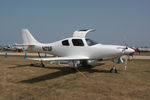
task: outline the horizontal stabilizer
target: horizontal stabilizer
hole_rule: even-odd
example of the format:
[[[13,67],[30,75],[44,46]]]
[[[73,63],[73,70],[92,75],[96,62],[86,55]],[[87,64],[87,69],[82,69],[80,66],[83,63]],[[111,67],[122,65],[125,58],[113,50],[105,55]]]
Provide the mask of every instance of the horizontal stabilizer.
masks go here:
[[[16,44],[16,43],[12,46],[36,46],[32,44]]]

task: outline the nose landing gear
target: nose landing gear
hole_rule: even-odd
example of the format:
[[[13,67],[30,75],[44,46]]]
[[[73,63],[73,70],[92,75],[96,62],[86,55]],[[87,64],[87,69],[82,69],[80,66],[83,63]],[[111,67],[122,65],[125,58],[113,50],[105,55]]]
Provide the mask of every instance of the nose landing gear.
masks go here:
[[[110,70],[111,73],[117,73],[116,65],[115,58],[113,60],[113,66]]]

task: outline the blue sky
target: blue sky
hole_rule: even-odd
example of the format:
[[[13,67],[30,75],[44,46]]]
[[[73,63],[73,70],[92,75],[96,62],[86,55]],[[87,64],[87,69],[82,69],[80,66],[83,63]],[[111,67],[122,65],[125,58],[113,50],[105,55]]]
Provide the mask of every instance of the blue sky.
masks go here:
[[[84,29],[90,29],[88,28],[96,29],[96,32],[92,32],[87,35],[87,37],[97,41],[104,44],[119,44],[123,45],[125,41],[128,45],[135,46],[150,46],[150,0],[0,0],[0,45],[10,44],[17,43],[22,43],[21,29],[25,28],[29,29],[32,34],[38,41],[46,43],[56,41],[67,37],[71,37],[75,30]]]

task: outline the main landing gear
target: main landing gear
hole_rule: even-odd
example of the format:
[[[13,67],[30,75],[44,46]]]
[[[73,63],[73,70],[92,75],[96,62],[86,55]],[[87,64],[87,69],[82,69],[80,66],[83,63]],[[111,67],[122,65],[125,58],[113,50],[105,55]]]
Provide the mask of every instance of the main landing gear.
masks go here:
[[[45,67],[45,66],[42,60],[40,60],[41,62],[41,66],[44,67]],[[40,59],[41,57],[41,56],[39,52],[38,53]]]
[[[116,65],[115,58],[113,60],[113,66],[110,71],[112,73],[117,73]]]

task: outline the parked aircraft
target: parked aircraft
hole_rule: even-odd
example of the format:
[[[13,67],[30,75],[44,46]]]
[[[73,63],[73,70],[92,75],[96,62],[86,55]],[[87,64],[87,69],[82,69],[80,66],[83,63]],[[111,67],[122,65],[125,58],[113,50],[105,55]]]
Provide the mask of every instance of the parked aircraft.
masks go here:
[[[106,45],[98,43],[90,39],[86,38],[86,34],[89,32],[92,32],[96,30],[91,29],[83,30],[79,30],[74,32],[73,37],[63,39],[59,41],[51,43],[46,43],[48,44],[41,43],[36,40],[27,29],[24,29],[22,30],[23,44],[14,44],[17,46],[22,46],[27,47],[28,50],[38,52],[39,56],[39,58],[28,58],[29,60],[40,61],[41,61],[42,66],[44,66],[43,61],[71,61],[74,67],[75,66],[81,66],[89,64],[93,61],[109,59],[113,59],[113,66],[111,70],[109,71],[113,72],[117,72],[115,62],[115,58],[118,57],[119,57],[125,54],[126,55],[130,55],[128,54],[134,53],[134,50],[126,46],[114,45]],[[41,58],[40,53],[40,52],[44,52],[52,54],[56,56],[57,57],[45,58]]]

